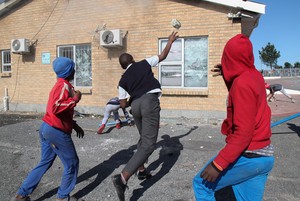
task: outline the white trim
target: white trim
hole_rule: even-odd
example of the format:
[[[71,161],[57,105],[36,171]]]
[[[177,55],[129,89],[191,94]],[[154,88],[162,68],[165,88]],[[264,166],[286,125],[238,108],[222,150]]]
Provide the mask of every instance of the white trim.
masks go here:
[[[291,89],[284,89],[286,90],[288,94],[299,95],[300,93],[300,91]],[[275,93],[276,93],[276,92],[275,91]]]
[[[1,3],[0,4],[0,16],[6,12],[12,9],[13,7],[14,6],[22,1],[23,0],[7,0],[9,1],[5,1]]]
[[[237,0],[203,0],[209,2],[223,5],[231,7],[240,8],[250,11],[262,14],[265,14],[265,7],[266,5],[259,3],[249,1]]]
[[[264,79],[280,79],[281,77],[282,76],[278,76],[274,77],[264,77]]]
[[[12,6],[20,2],[22,0],[7,0],[9,1],[5,1],[1,3],[0,4],[0,10],[1,10],[7,7]]]

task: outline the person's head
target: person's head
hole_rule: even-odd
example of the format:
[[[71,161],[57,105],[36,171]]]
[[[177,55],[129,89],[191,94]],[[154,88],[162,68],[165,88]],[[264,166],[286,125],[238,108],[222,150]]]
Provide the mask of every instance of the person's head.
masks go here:
[[[134,63],[134,59],[133,59],[132,55],[131,55],[127,53],[122,53],[124,54],[121,54],[119,58],[119,62],[122,68],[125,69],[132,63]]]
[[[73,80],[74,78],[75,71],[74,66],[75,68],[75,64],[71,59],[64,57],[57,57],[53,62],[53,69],[57,76],[57,78],[62,78],[68,80]]]
[[[222,68],[222,72],[224,80],[229,89],[234,79],[242,73],[249,70],[253,70],[255,69],[254,62],[254,58],[252,44],[248,37],[242,34],[237,34],[237,35],[231,38],[226,44],[224,48],[221,62]]]

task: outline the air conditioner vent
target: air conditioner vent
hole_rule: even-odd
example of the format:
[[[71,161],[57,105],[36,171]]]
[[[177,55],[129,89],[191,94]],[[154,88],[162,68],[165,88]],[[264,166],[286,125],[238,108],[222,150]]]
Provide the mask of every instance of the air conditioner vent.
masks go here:
[[[15,39],[11,40],[11,51],[14,53],[27,53],[31,51],[29,49],[30,45],[30,41],[27,39]]]
[[[121,30],[117,29],[115,30],[106,30],[100,31],[100,45],[104,47],[110,47],[119,46],[123,46],[123,41],[122,34]]]

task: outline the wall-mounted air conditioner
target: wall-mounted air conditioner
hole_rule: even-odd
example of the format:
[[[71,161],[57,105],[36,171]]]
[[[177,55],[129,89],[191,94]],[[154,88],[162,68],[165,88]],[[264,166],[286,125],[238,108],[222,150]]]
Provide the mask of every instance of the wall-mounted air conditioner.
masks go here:
[[[30,44],[30,40],[26,39],[14,39],[12,40],[11,41],[11,52],[16,53],[26,53],[30,52],[30,48],[29,50]]]
[[[122,34],[121,30],[117,29],[115,30],[106,30],[100,31],[100,45],[104,47],[108,47],[123,46],[123,41]]]

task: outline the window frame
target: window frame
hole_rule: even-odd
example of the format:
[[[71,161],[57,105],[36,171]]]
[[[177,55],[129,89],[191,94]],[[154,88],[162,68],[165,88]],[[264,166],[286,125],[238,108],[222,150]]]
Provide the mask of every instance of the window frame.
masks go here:
[[[206,38],[207,42],[207,77],[208,75],[208,66],[209,52],[209,48],[208,50],[209,43],[208,45],[209,40],[207,35],[202,35],[204,36],[200,36],[182,37],[178,38],[175,42],[179,40],[181,43],[181,60],[179,61],[167,61],[166,62],[167,58],[159,63],[158,65],[159,71],[158,76],[160,84],[161,82],[161,86],[162,88],[171,89],[186,89],[207,90],[208,88],[208,79],[205,87],[186,87],[184,86],[185,82],[185,40],[193,38]],[[180,86],[162,85],[162,68],[163,66],[167,66],[169,65],[181,65],[181,84]],[[160,38],[158,42],[159,49],[159,53],[161,53],[163,50],[162,45],[163,41],[168,41],[168,39],[166,38]],[[170,52],[172,49],[171,47],[171,49]]]
[[[183,38],[178,38],[175,42],[180,41],[181,43],[181,50],[182,54],[181,55],[181,59],[178,61],[167,61],[167,58],[163,61],[160,62],[158,66],[159,68],[159,82],[162,83],[162,75],[161,77],[162,70],[162,66],[181,66],[181,76],[182,74],[181,82],[181,86],[165,86],[161,85],[162,88],[185,88],[183,87],[182,87],[184,83],[183,75],[184,75],[183,67],[184,63],[184,55],[182,51],[184,47],[184,42]],[[162,44],[163,41],[166,42],[169,40],[167,39],[160,39],[159,42],[159,54],[163,51]]]
[[[2,50],[1,53],[1,72],[4,73],[10,73],[12,72],[11,63],[11,51],[9,50]],[[5,55],[3,54],[7,53],[9,54],[9,58],[10,62],[9,63],[5,63],[4,58],[5,60]],[[6,67],[8,66],[10,67],[10,71],[5,70],[5,66]]]
[[[60,52],[61,48],[72,48],[72,58],[69,59],[72,59],[74,61],[75,65],[75,69],[77,69],[76,54],[76,49],[78,46],[82,46],[87,45],[90,47],[91,53],[90,58],[91,56],[91,64],[92,66],[92,45],[89,43],[83,43],[81,44],[76,44],[62,45],[58,45],[57,48],[57,54],[58,58],[60,56]],[[73,86],[79,88],[87,89],[91,89],[92,87],[92,79],[91,81],[91,85],[89,86],[79,86],[76,84],[76,80],[77,72],[75,71],[74,79],[72,81]],[[91,71],[92,71],[92,67],[91,66]],[[92,74],[92,72],[90,73]]]

